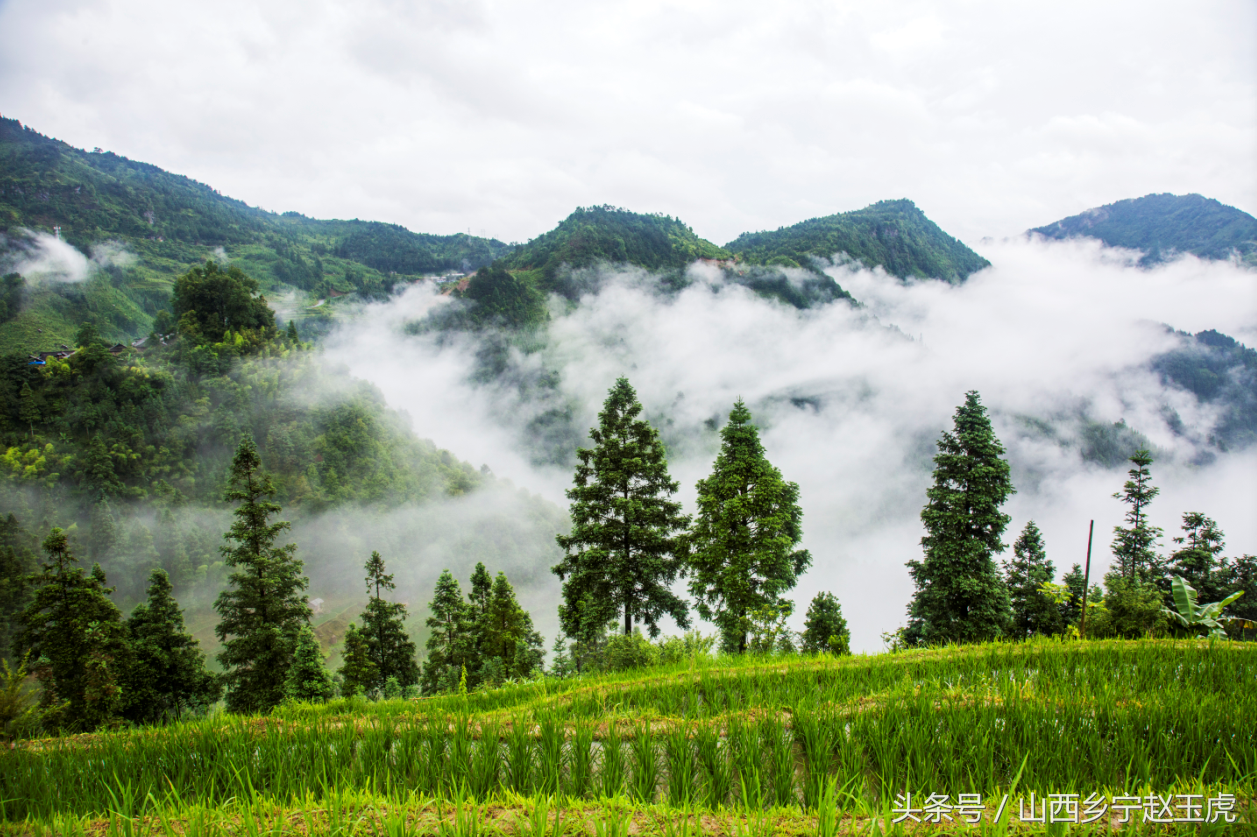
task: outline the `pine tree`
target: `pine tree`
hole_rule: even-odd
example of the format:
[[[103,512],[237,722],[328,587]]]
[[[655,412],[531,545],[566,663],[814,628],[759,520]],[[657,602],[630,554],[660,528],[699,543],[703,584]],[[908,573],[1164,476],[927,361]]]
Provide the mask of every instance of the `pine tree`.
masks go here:
[[[780,611],[789,604],[782,594],[793,588],[799,575],[812,563],[808,551],[795,549],[802,536],[798,484],[785,482],[780,472],[767,461],[757,430],[743,401],[739,398],[720,433],[722,445],[710,476],[697,482],[699,512],[692,533],[690,592],[695,596],[698,614],[719,626],[724,650],[741,654],[747,650],[748,620],[753,612],[766,609]]]
[[[1055,566],[1047,559],[1041,533],[1034,521],[1029,521],[1013,546],[1014,556],[1012,560],[1003,562],[1005,581],[1009,593],[1011,609],[1010,636],[1023,639],[1033,635],[1050,636],[1059,633],[1063,627],[1059,606],[1041,591],[1041,584],[1055,580]]]
[[[151,571],[146,601],[136,606],[126,623],[126,637],[131,650],[131,659],[124,678],[124,716],[130,721],[141,724],[176,719],[188,711],[205,708],[219,699],[222,689],[217,677],[207,669],[197,642],[186,629],[183,614],[173,596],[173,589],[165,570],[157,569]]]
[[[33,668],[45,685],[44,706],[51,707],[66,703],[59,719],[69,729],[92,729],[116,715],[119,701],[117,671],[125,664],[127,651],[124,641],[121,615],[109,596],[103,571],[96,564],[88,575],[78,565],[64,530],[54,527],[42,545],[49,558],[30,579],[37,590],[19,619],[21,626],[17,641],[18,649],[38,661]]]
[[[335,696],[335,690],[331,676],[325,668],[323,655],[316,637],[308,623],[304,623],[298,632],[291,664],[288,668],[284,684],[284,697],[290,700],[306,702],[324,702]]]
[[[619,379],[610,391],[599,417],[599,426],[589,432],[595,447],[579,450],[573,488],[565,492],[570,500],[571,534],[555,536],[565,553],[562,562],[551,569],[563,583],[563,602],[558,610],[563,630],[573,637],[582,633],[582,618],[600,625],[622,612],[625,635],[631,634],[635,619],[646,624],[652,636],[659,634],[658,620],[667,613],[682,627],[689,627],[687,606],[669,587],[684,570],[684,533],[689,523],[679,503],[669,499],[679,487],[668,475],[665,450],[656,430],[639,416],[643,409],[626,377]],[[579,607],[581,600],[593,601],[595,609]]]
[[[435,586],[433,600],[428,604],[432,615],[426,619],[426,624],[432,631],[426,644],[427,656],[423,666],[422,679],[423,692],[430,694],[452,688],[466,662],[469,624],[467,616],[467,606],[463,598],[461,587],[447,568],[439,578]]]
[[[1219,601],[1226,596],[1219,581],[1220,555],[1225,546],[1225,537],[1215,521],[1199,512],[1191,512],[1183,515],[1182,530],[1185,534],[1172,540],[1181,547],[1170,556],[1167,569],[1171,573],[1179,575],[1197,591],[1200,602]]]
[[[29,439],[34,440],[33,425],[41,420],[40,412],[33,391],[27,382],[23,382],[19,395],[19,419],[28,425]]]
[[[377,667],[370,657],[369,644],[366,636],[358,630],[354,623],[350,623],[344,637],[344,650],[342,656],[342,666],[338,673],[342,682],[341,690],[344,697],[367,693],[376,688],[380,680]]]
[[[299,335],[294,321],[290,319],[286,332],[286,337],[288,341],[294,345],[298,345],[300,341]]]
[[[19,626],[19,619],[30,600],[32,589],[30,576],[35,570],[38,562],[31,538],[14,515],[10,514],[0,520],[0,659],[17,661],[13,645]]]
[[[1128,527],[1118,526],[1114,528],[1115,536],[1111,549],[1119,564],[1119,572],[1128,578],[1134,578],[1137,573],[1145,580],[1151,580],[1156,562],[1155,546],[1162,533],[1162,529],[1148,525],[1145,509],[1159,493],[1159,489],[1152,486],[1148,466],[1154,461],[1149,451],[1142,449],[1135,452],[1129,459],[1136,467],[1127,471],[1130,478],[1124,485],[1123,490],[1112,496],[1128,504],[1129,508],[1125,516]]]
[[[502,678],[526,678],[542,665],[542,638],[534,629],[531,616],[518,605],[512,586],[504,573],[499,572],[495,579],[483,626],[480,649],[486,661],[496,661],[490,668]]]
[[[993,557],[1005,549],[1001,539],[1010,518],[999,509],[1014,491],[1002,445],[996,437],[976,391],[971,391],[954,415],[954,432],[944,431],[938,443],[933,484],[927,491],[928,502],[920,515],[928,533],[921,541],[925,558],[907,563],[916,588],[909,610],[908,641],[913,644],[986,641],[1001,636],[1007,623],[1009,606],[1008,594]]]
[[[842,614],[840,603],[832,593],[822,591],[814,597],[806,614],[804,630],[800,636],[801,650],[805,653],[850,653],[849,632],[846,621]]]
[[[240,444],[231,467],[231,485],[224,498],[241,503],[233,513],[236,519],[224,538],[229,543],[221,548],[227,566],[232,569],[227,585],[214,604],[221,620],[215,630],[224,647],[218,658],[225,671],[228,710],[235,712],[265,712],[282,702],[285,682],[301,628],[307,624],[311,613],[305,591],[309,580],[301,575],[302,563],[295,555],[295,544],[275,545],[279,534],[290,527],[287,522],[270,523],[268,519],[282,508],[266,499],[274,494],[272,482],[262,470],[255,442],[247,436]]]
[[[399,684],[404,687],[418,683],[420,676],[419,667],[415,660],[416,648],[404,628],[407,610],[404,604],[388,602],[381,597],[381,591],[396,589],[392,575],[385,573],[385,565],[379,553],[373,551],[365,566],[367,573],[366,582],[369,601],[361,616],[363,634],[367,639],[370,658],[375,665],[378,681],[372,688],[380,687],[390,677],[396,678]]]

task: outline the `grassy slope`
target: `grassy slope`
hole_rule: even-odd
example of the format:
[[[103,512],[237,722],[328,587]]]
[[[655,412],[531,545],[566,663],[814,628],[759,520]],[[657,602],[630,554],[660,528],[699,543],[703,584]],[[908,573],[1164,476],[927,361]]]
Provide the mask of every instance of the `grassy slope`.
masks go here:
[[[909,200],[880,201],[861,210],[812,219],[771,232],[745,233],[726,245],[726,249],[748,264],[765,265],[775,264],[809,266],[813,257],[826,261],[837,254],[845,254],[870,268],[879,266],[898,278],[938,278],[954,283],[989,265],[988,261],[943,231]]]
[[[294,288],[301,294],[303,308],[332,290],[378,294],[397,282],[432,273],[467,270],[489,263],[509,249],[502,242],[460,234],[443,236],[414,233],[399,226],[373,222],[310,219],[295,213],[273,214],[224,196],[202,183],[109,153],[85,152],[21,126],[16,120],[0,118],[0,233],[19,245],[27,229],[48,233],[59,226],[63,238],[86,254],[103,242],[120,242],[135,259],[110,273],[114,296],[93,306],[78,305],[64,287],[30,292],[22,314],[0,327],[0,352],[47,350],[49,341],[64,342],[88,315],[96,317],[109,337],[117,339],[146,333],[177,275],[221,251],[268,289]]]
[[[347,702],[282,708],[269,718],[218,717],[173,727],[42,742],[0,755],[0,796],[10,800],[3,814],[28,834],[58,816],[71,834],[119,809],[119,782],[137,814],[144,803],[152,816],[134,833],[161,833],[163,817],[191,835],[252,821],[280,833],[331,832],[353,820],[367,833],[435,833],[439,822],[454,827],[451,801],[461,797],[461,816],[482,818],[512,833],[531,833],[527,819],[546,807],[562,809],[575,834],[631,819],[634,834],[668,834],[691,814],[707,833],[816,833],[818,808],[838,814],[845,830],[888,819],[896,793],[979,793],[993,805],[1009,793],[1011,819],[1028,793],[1133,794],[1234,793],[1249,824],[1257,781],[1257,745],[1250,730],[1257,699],[1250,686],[1257,674],[1257,648],[1192,640],[992,645],[868,657],[701,661],[653,671],[517,685],[473,695],[373,704]],[[820,793],[831,779],[839,791],[828,806]]]
[[[1188,252],[1207,259],[1228,259],[1236,252],[1248,265],[1257,266],[1257,218],[1235,208],[1196,194],[1180,196],[1164,193],[1125,200],[1093,209],[1029,231],[1050,238],[1090,237],[1099,239],[1109,245],[1144,251],[1146,264],[1162,261],[1176,253]]]

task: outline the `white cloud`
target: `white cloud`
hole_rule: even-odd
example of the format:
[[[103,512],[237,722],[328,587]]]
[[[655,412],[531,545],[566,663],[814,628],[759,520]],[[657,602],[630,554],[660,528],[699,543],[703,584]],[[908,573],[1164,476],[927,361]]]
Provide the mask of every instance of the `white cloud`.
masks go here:
[[[402,337],[400,327],[447,301],[418,286],[388,304],[377,305],[331,341],[328,359],[377,384],[392,404],[409,412],[418,432],[563,506],[571,470],[530,462],[528,421],[547,407],[571,408],[579,434],[591,426],[615,377],[627,374],[652,421],[660,422],[684,503],[693,511],[694,483],[709,471],[719,440],[704,422],[724,418],[739,395],[751,405],[771,461],[801,486],[805,539],[816,563],[797,589],[800,614],[816,590],[832,589],[844,604],[857,648],[877,649],[879,634],[900,624],[912,588],[903,563],[919,555],[920,520],[935,442],[968,389],[978,389],[1006,446],[1020,492],[1007,506],[1014,519],[1007,542],[1033,517],[1045,532],[1050,556],[1061,571],[1082,560],[1087,519],[1097,520],[1096,576],[1103,575],[1112,527],[1121,521],[1122,506],[1111,498],[1125,473],[1084,463],[1071,440],[1081,413],[1102,424],[1123,421],[1147,434],[1163,452],[1153,474],[1163,492],[1151,512],[1170,537],[1184,511],[1202,510],[1219,520],[1235,552],[1257,550],[1252,450],[1199,465],[1199,441],[1172,433],[1162,407],[1175,407],[1189,428],[1208,428],[1215,416],[1189,396],[1165,389],[1143,364],[1174,344],[1160,323],[1194,331],[1212,328],[1240,336],[1257,327],[1257,277],[1230,265],[1186,259],[1147,272],[1089,243],[1049,243],[1019,239],[987,244],[993,265],[958,288],[932,281],[904,285],[880,272],[833,270],[839,281],[867,304],[863,311],[839,304],[803,313],[724,284],[712,268],[691,267],[696,282],[672,299],[655,295],[650,277],[639,271],[620,272],[571,312],[556,306],[543,351],[512,357],[510,382],[492,386],[470,385],[477,345],[472,338]],[[515,382],[543,368],[558,372],[554,400],[523,395]],[[1021,416],[1051,419],[1067,445],[1027,430]]]
[[[0,7],[0,106],[5,114],[82,147],[100,146],[192,176],[253,204],[320,217],[359,217],[396,222],[424,232],[484,231],[505,240],[523,240],[543,232],[578,205],[609,203],[678,215],[715,242],[896,196],[912,197],[945,229],[968,241],[1020,232],[1104,202],[1161,191],[1199,192],[1250,211],[1257,210],[1256,6],[1244,0],[1207,0],[1187,14],[1170,2],[1079,3],[913,2],[887,3],[608,3],[392,2],[158,3],[153,0],[9,1]]]

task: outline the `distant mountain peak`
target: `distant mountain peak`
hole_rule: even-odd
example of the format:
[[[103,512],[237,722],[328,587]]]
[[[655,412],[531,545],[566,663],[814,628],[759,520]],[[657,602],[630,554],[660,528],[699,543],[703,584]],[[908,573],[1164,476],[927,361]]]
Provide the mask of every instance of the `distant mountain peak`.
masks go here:
[[[1110,246],[1121,247],[1142,251],[1141,264],[1146,266],[1164,261],[1182,253],[1190,253],[1205,259],[1229,259],[1237,255],[1245,263],[1257,267],[1257,219],[1243,211],[1198,194],[1176,195],[1168,193],[1157,193],[1089,209],[1051,224],[1029,230],[1028,233],[1058,240],[1081,237],[1095,238]]]

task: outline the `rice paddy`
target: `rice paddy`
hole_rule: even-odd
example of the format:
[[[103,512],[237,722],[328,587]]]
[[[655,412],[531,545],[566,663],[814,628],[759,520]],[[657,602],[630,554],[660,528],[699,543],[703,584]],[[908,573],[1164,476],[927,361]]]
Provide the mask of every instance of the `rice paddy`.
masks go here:
[[[687,835],[962,833],[1257,833],[1257,649],[1248,644],[1192,641],[1004,643],[865,657],[710,659],[663,669],[562,681],[542,680],[469,695],[374,703],[356,700],[286,706],[263,718],[221,715],[171,726],[27,742],[0,754],[0,818],[7,833],[245,837],[323,834],[395,837],[432,834],[616,834]]]

